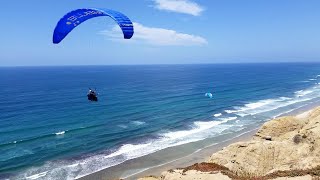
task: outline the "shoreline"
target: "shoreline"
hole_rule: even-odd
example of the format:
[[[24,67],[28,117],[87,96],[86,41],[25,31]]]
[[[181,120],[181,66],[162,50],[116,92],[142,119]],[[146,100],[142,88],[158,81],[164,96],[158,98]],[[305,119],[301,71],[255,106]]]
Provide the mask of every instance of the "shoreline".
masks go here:
[[[190,166],[190,165],[208,160],[211,155],[219,151],[223,148],[235,143],[239,142],[248,141],[253,138],[253,135],[261,128],[263,124],[272,120],[276,118],[274,118],[266,121],[257,123],[256,127],[248,127],[243,131],[231,137],[216,143],[209,143],[211,138],[200,141],[208,144],[200,149],[196,149],[191,145],[198,144],[202,143],[197,142],[181,145],[164,149],[154,153],[149,154],[145,156],[129,160],[123,163],[88,175],[76,179],[84,180],[95,179],[124,179],[128,180],[141,178],[142,177],[151,175],[156,176],[160,176],[162,172],[172,169]],[[319,101],[293,110],[288,113],[284,113],[278,117],[289,116],[297,116],[310,111],[319,105]],[[188,152],[183,152],[192,148],[194,149]]]
[[[225,140],[218,143],[208,145],[202,149],[198,149],[190,154],[180,157],[172,159],[160,164],[145,167],[143,160],[150,161],[150,159],[157,160],[157,157],[165,154],[169,151],[176,151],[177,148],[183,148],[189,144],[180,145],[180,147],[172,147],[134,159],[129,160],[123,163],[91,174],[78,178],[77,180],[107,179],[113,180],[116,179],[135,180],[141,177],[149,175],[160,176],[162,172],[170,169],[188,166],[198,162],[205,161],[209,158],[211,154],[220,150],[224,147],[236,142],[248,140],[257,132],[258,128],[256,128],[244,132],[237,136]],[[137,170],[139,172],[134,172],[133,170]],[[141,167],[139,168],[139,164]]]
[[[157,176],[161,175],[162,172],[170,169],[178,168],[182,168],[197,163],[202,161],[206,161],[210,156],[213,153],[220,151],[222,148],[239,141],[246,141],[250,139],[257,132],[258,128],[251,130],[241,134],[233,138],[229,139],[228,139],[217,144],[211,145],[208,146],[187,156],[178,159],[173,161],[179,161],[177,162],[170,162],[166,164],[160,165],[158,166],[163,166],[161,172],[160,169],[161,168],[157,169],[158,167],[152,167],[146,171],[135,174],[128,177],[120,178],[123,179],[137,179],[144,176],[152,175]],[[194,159],[191,161],[185,162],[189,159]],[[183,162],[178,162],[182,159],[185,159],[181,161]],[[172,167],[170,168],[168,169],[168,167]]]

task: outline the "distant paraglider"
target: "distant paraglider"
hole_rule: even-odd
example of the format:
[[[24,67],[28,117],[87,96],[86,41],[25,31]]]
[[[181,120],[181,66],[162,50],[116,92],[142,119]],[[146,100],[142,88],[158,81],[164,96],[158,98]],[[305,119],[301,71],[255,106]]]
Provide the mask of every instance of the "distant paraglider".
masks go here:
[[[53,36],[53,43],[56,44],[60,43],[73,29],[85,21],[95,17],[104,16],[108,16],[110,17],[117,22],[121,29],[123,33],[124,37],[124,39],[129,39],[133,36],[134,32],[133,24],[129,18],[123,14],[119,12],[113,10],[105,9],[106,10],[89,8],[90,9],[78,9],[70,12],[60,19],[55,28]]]
[[[206,93],[205,96],[211,98],[213,98],[213,94],[211,93]]]

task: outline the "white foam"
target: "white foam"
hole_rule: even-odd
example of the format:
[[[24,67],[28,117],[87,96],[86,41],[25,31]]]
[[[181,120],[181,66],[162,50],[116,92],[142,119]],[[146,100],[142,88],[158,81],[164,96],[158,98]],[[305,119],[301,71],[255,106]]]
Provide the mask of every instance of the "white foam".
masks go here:
[[[220,113],[217,113],[217,114],[212,115],[215,117],[219,117],[223,114]]]
[[[225,118],[221,118],[222,122],[224,123],[228,121],[236,120],[238,118],[236,117],[229,117]]]
[[[296,91],[295,93],[297,97],[302,97],[309,94],[313,92],[314,91],[308,90],[299,90],[301,91]]]
[[[122,146],[121,147],[119,150],[109,155],[105,156],[105,158],[115,157],[116,156],[130,154],[128,153],[143,149],[149,146],[150,145],[152,144],[150,143],[146,143],[148,144],[140,144],[134,145],[130,144],[126,144]]]
[[[215,121],[203,122],[197,121],[199,122],[194,122],[195,128],[190,130],[185,130],[169,132],[164,134],[164,137],[166,137],[170,139],[178,139],[183,137],[188,136],[192,134],[198,133],[202,131],[213,127],[218,125],[222,123],[221,121]]]
[[[271,99],[261,100],[256,102],[245,104],[244,107],[240,107],[238,112],[252,112],[250,113],[249,114],[253,115],[257,113],[251,113],[254,111],[260,109],[264,109],[269,106],[271,106],[278,103],[283,102],[287,100],[290,100],[290,98],[285,97],[281,97],[276,99]],[[239,114],[237,115],[243,116],[243,114]]]
[[[40,178],[44,176],[46,176],[46,175],[48,171],[47,171],[40,173],[36,174],[26,177],[26,179],[29,179],[34,180]]]
[[[271,106],[278,102],[282,102],[288,100],[292,99],[291,98],[285,97],[279,97],[281,98],[273,99],[269,99],[261,100],[254,102],[246,104],[242,107],[235,107],[234,113],[242,117],[246,115],[253,115],[265,110],[269,106]],[[256,112],[257,111],[259,112]]]
[[[137,126],[139,126],[145,124],[145,122],[141,121],[132,121],[133,124]]]
[[[241,113],[243,114],[239,114],[237,115],[244,116],[250,114],[248,115],[253,115],[261,113],[268,112],[274,110],[291,105],[298,103],[299,103],[307,101],[312,100],[312,98],[303,98],[299,99],[295,99],[282,101],[275,101],[275,102],[261,108],[253,109],[246,112]]]
[[[310,97],[298,98],[294,98],[280,97],[282,98],[273,99],[261,100],[256,102],[250,103],[247,104],[242,107],[235,107],[235,109],[237,109],[236,115],[243,117],[247,115],[255,115],[261,113],[267,112],[278,109],[283,107],[302,102],[311,100],[315,97],[312,98]],[[307,95],[308,94],[312,93],[312,91],[305,91],[303,93]],[[298,91],[296,92],[298,93],[302,93],[302,92]]]
[[[118,125],[118,127],[125,129],[129,127],[126,125],[120,124],[122,125]]]
[[[225,110],[226,113],[230,114],[238,112],[238,110]]]
[[[57,135],[61,135],[65,134],[65,131],[61,131],[61,132],[54,133]]]
[[[314,81],[318,79],[309,79],[310,81]]]
[[[164,134],[164,137],[171,139],[180,139],[190,135],[198,133],[212,128],[219,125],[227,122],[233,120],[237,119],[237,117],[228,117],[226,118],[221,118],[220,121],[200,121],[194,122],[194,128],[190,130],[185,130],[169,132]]]
[[[68,167],[73,168],[80,165],[79,163],[75,163],[75,164],[68,165]]]
[[[251,109],[255,109],[261,107],[272,103],[278,100],[268,99],[266,100],[262,100],[257,102],[246,104],[245,103],[245,107],[242,109],[241,109],[242,111]]]
[[[192,138],[180,141],[175,142],[177,143],[173,143],[169,146],[172,147],[179,146],[180,145],[187,144],[193,142],[199,141],[205,139],[203,138],[199,138],[201,137],[197,138]]]

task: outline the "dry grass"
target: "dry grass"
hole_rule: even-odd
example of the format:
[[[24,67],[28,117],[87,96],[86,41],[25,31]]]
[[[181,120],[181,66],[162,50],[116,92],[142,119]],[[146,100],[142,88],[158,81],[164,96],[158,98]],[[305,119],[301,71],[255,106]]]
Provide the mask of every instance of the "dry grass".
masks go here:
[[[191,166],[184,168],[183,167],[183,172],[185,172],[191,170],[195,170],[203,172],[209,172],[218,171],[229,170],[229,169],[223,166],[213,163],[207,163],[203,162],[201,163],[197,163]]]
[[[298,134],[293,137],[293,141],[295,144],[299,144],[302,140],[302,136]]]
[[[320,166],[318,166],[316,167],[311,169],[301,170],[282,171],[278,171],[267,175],[266,177],[291,177],[302,176],[309,175],[317,177],[320,177]]]

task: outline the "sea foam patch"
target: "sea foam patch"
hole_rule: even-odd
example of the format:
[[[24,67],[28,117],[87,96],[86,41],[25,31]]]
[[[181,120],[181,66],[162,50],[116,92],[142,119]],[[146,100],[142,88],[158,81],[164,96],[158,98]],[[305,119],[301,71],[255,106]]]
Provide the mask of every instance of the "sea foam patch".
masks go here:
[[[282,97],[271,99],[260,100],[255,102],[248,103],[243,106],[238,106],[233,108],[235,109],[231,110],[226,110],[227,113],[231,114],[235,114],[242,117],[249,115],[255,115],[257,114],[271,111],[284,107],[298,103],[309,101],[319,96],[319,89],[313,89],[315,90],[308,89],[304,90],[296,91],[294,97]]]
[[[298,90],[300,91],[296,91],[295,93],[297,97],[302,97],[309,94],[315,92],[311,90]]]
[[[43,172],[36,174],[26,177],[26,179],[31,180],[39,179],[40,178],[46,176],[46,175],[48,171],[44,171],[46,172]]]
[[[54,134],[58,135],[62,135],[65,134],[65,131],[61,131]]]
[[[139,126],[145,124],[145,122],[141,121],[132,121],[132,125],[133,124],[137,126]]]
[[[220,120],[218,121],[198,121],[194,122],[194,128],[189,130],[185,130],[170,132],[164,134],[164,138],[165,137],[172,139],[177,139],[192,135],[193,134],[199,133],[214,127],[226,122],[237,119],[237,117],[229,117],[225,118],[218,119]]]
[[[115,157],[116,156],[123,155],[130,156],[130,152],[131,154],[132,152],[146,148],[152,144],[150,143],[146,143],[148,144],[136,144],[138,145],[128,144],[122,145],[119,150],[109,155],[105,156],[105,158]]]
[[[217,114],[212,115],[215,117],[219,117],[223,114],[220,113],[217,113]]]

